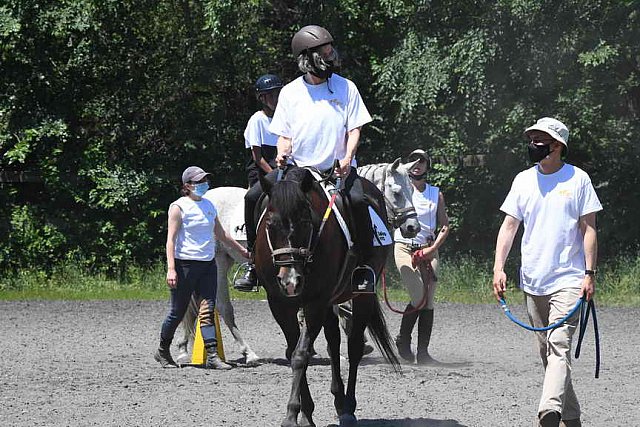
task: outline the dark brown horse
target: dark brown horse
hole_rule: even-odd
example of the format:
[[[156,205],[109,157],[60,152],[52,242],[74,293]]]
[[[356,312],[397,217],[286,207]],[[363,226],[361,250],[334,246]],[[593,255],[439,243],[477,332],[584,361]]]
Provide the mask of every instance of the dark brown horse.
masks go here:
[[[331,213],[319,236],[320,223],[328,205],[328,199],[318,183],[306,169],[292,168],[284,179],[272,185],[262,178],[261,185],[269,197],[266,213],[258,228],[258,236],[255,247],[255,261],[259,279],[267,291],[269,305],[273,315],[285,335],[287,343],[286,356],[290,361],[293,375],[291,392],[282,426],[315,426],[312,417],[314,406],[307,381],[306,372],[310,356],[309,351],[323,326],[332,370],[331,392],[334,396],[334,405],[340,420],[340,426],[354,426],[357,422],[355,415],[357,370],[362,357],[364,332],[366,327],[386,360],[398,371],[399,364],[376,294],[360,294],[354,297],[351,291],[350,278],[354,263],[335,215]],[[346,391],[340,373],[340,329],[332,305],[353,298],[353,324],[348,340],[349,373]],[[365,193],[371,195],[371,200],[380,216],[386,220],[383,196],[373,184],[364,180]],[[381,273],[391,246],[375,247],[372,265],[378,278]]]

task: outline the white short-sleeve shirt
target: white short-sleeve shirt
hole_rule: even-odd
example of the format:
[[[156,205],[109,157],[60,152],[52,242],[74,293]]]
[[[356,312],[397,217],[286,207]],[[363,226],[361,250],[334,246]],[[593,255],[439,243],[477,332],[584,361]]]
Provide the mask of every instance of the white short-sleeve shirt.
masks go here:
[[[347,133],[371,121],[371,117],[354,83],[334,73],[326,82],[318,85],[309,85],[301,76],[288,84],[281,90],[277,107],[269,129],[271,133],[292,139],[292,156],[298,166],[312,166],[322,170],[330,169],[336,159],[342,159],[346,154]]]
[[[249,120],[244,132],[245,146],[249,150],[252,146],[260,147],[264,145],[269,146],[277,146],[278,135],[274,135],[268,131],[269,126],[273,118],[267,116],[262,110],[261,110],[254,113]]]
[[[569,287],[579,288],[584,277],[585,261],[583,238],[579,225],[580,217],[590,213],[600,211],[602,207],[587,173],[572,165],[564,164],[562,168],[553,174],[541,174],[537,165],[518,174],[514,180],[510,191],[500,209],[505,213],[523,222],[524,230],[521,245],[520,285],[525,292],[534,295],[548,295],[562,288]]]

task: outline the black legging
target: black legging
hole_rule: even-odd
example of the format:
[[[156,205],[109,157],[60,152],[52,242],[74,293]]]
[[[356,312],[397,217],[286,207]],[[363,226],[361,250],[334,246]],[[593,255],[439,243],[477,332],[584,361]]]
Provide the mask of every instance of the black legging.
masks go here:
[[[355,234],[353,237],[356,251],[358,252],[364,262],[371,256],[372,242],[373,238],[370,218],[361,179],[357,174],[357,170],[352,166],[349,173],[344,183],[344,192],[349,198],[353,210]],[[248,250],[252,252],[256,237],[256,227],[254,214],[256,206],[263,192],[259,181],[249,189],[245,196],[245,221],[247,237]],[[275,184],[277,176],[277,168],[264,177],[271,182]]]

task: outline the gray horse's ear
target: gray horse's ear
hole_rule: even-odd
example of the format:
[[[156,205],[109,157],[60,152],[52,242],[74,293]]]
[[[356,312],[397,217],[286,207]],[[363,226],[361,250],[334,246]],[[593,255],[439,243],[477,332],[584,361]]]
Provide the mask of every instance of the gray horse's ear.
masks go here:
[[[304,172],[303,177],[300,183],[300,187],[303,192],[306,193],[310,191],[312,189],[314,178],[311,173],[307,170],[305,168],[305,174]]]
[[[401,158],[398,158],[391,164],[390,169],[392,171],[396,170],[399,166],[401,162]]]
[[[259,180],[263,192],[269,195],[270,195],[273,185],[272,183],[261,174],[260,173]]]

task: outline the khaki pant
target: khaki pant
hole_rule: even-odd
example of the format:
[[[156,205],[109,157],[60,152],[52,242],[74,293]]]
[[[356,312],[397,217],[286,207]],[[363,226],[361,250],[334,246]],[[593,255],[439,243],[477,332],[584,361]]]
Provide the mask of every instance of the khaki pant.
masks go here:
[[[394,246],[394,256],[397,268],[400,273],[403,282],[408,292],[411,299],[411,304],[416,308],[424,298],[424,290],[426,285],[427,294],[426,309],[433,309],[434,296],[437,283],[433,277],[437,275],[438,263],[438,256],[437,251],[435,258],[431,261],[431,265],[434,275],[428,270],[422,267],[413,268],[411,261],[412,250],[410,245],[398,242]]]
[[[542,332],[536,332],[537,344],[545,370],[545,374],[541,399],[539,404],[538,413],[551,410],[561,413],[563,420],[572,420],[580,418],[580,407],[571,382],[571,356],[572,338],[577,328],[579,317],[579,311],[561,326],[553,330]],[[580,294],[580,288],[566,288],[545,296],[534,296],[525,293],[525,300],[530,321],[534,327],[543,327],[562,319],[576,304]]]

